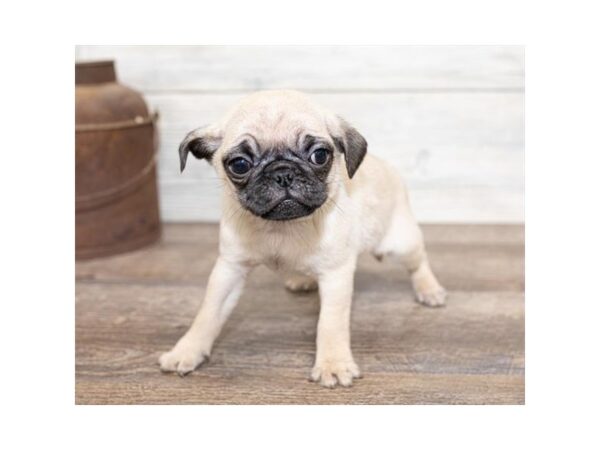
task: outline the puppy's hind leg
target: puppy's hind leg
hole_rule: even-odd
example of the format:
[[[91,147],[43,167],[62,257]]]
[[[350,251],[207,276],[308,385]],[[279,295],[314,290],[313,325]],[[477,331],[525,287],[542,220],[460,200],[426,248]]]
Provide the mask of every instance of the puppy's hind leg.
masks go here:
[[[318,284],[316,279],[312,277],[306,275],[300,274],[292,274],[286,279],[285,286],[289,291],[297,293],[309,292],[314,291],[318,289]]]
[[[412,214],[407,202],[398,205],[385,236],[374,253],[378,255],[393,254],[400,257],[401,261],[410,273],[413,288],[415,292],[417,302],[427,306],[444,306],[447,293],[437,280],[430,267],[425,249],[422,233]]]

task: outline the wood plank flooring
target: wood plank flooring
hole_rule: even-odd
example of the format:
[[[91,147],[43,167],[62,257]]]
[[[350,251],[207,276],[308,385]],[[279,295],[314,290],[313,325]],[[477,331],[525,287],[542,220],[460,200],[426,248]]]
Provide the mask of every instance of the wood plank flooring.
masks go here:
[[[449,292],[448,306],[438,309],[424,308],[413,301],[407,274],[393,261],[378,262],[368,255],[361,258],[356,276],[352,321],[352,345],[355,358],[365,376],[349,388],[325,389],[307,380],[313,362],[318,305],[318,294],[297,295],[285,291],[281,278],[261,267],[252,274],[239,304],[216,343],[210,362],[185,378],[159,372],[157,357],[171,347],[189,326],[202,299],[208,274],[217,255],[218,227],[207,224],[167,224],[161,242],[138,252],[76,263],[76,404],[524,404],[524,227],[520,225],[428,225],[423,227],[432,267]]]

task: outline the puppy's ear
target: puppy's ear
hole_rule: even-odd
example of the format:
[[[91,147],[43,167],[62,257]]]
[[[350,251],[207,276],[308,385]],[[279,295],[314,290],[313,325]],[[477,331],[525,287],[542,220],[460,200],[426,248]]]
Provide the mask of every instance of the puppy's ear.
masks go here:
[[[350,178],[352,178],[362,162],[367,152],[367,142],[361,134],[344,120],[340,118],[339,121],[339,134],[335,133],[332,137],[335,144],[344,155],[347,171]]]
[[[215,127],[203,127],[194,130],[187,134],[186,136],[179,146],[180,168],[181,172],[184,170],[189,152],[191,152],[197,159],[206,159],[210,162],[213,155],[221,145],[222,139],[220,131]]]

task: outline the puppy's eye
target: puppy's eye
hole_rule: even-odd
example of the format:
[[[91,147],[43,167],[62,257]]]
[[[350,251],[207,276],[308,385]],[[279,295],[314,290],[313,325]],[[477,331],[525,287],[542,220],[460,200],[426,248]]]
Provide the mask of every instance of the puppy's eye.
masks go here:
[[[324,149],[317,149],[311,154],[309,158],[310,162],[314,164],[319,166],[323,165],[328,161],[329,155],[328,151]]]
[[[237,175],[242,175],[246,173],[251,169],[252,165],[249,161],[243,158],[239,157],[229,162],[228,166],[233,173]]]

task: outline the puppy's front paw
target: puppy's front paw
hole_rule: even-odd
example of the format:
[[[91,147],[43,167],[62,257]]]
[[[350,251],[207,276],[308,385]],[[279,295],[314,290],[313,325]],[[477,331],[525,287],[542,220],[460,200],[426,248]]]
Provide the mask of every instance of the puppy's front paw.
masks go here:
[[[318,283],[314,278],[306,276],[298,275],[297,276],[293,276],[287,279],[285,283],[285,287],[289,290],[293,292],[308,292],[316,290],[318,287]]]
[[[164,372],[177,372],[180,376],[184,376],[193,371],[208,359],[208,353],[201,350],[199,347],[188,342],[184,339],[180,340],[171,351],[162,354],[159,359],[160,369]]]
[[[436,289],[428,291],[416,291],[416,298],[417,302],[430,307],[437,307],[444,306],[447,296],[447,292],[441,287],[436,288]]]
[[[352,360],[348,361],[340,360],[329,360],[322,363],[316,363],[312,370],[310,377],[310,381],[319,382],[323,387],[333,388],[338,384],[345,387],[351,386],[354,378],[358,378],[361,376],[359,368]]]

